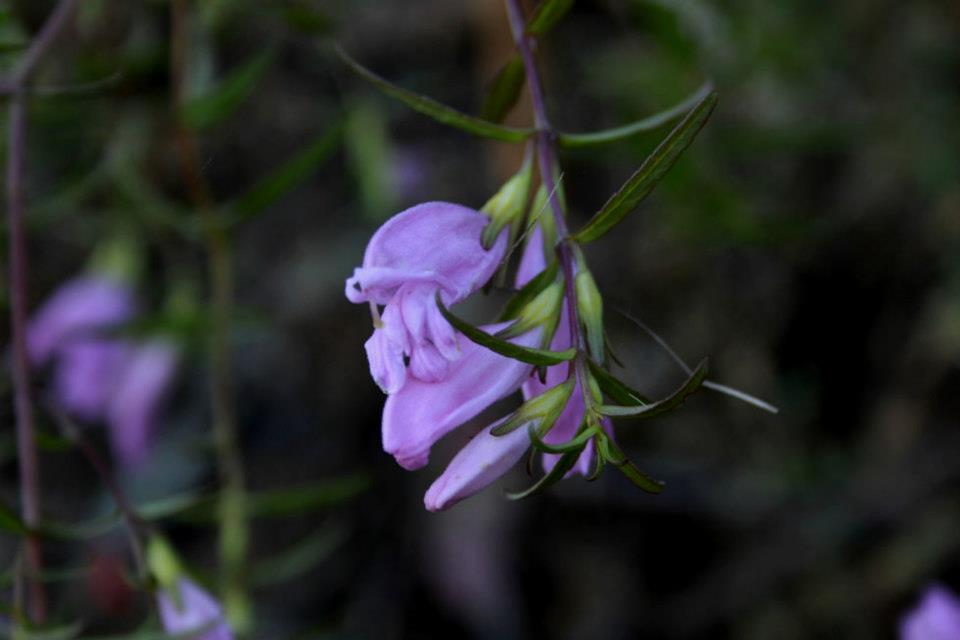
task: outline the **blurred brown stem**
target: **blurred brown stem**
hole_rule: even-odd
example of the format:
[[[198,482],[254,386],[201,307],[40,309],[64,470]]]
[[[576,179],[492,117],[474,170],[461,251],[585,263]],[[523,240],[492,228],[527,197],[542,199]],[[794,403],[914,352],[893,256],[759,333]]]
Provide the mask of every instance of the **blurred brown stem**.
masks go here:
[[[30,531],[25,540],[26,560],[24,564],[29,586],[29,618],[38,625],[46,619],[46,596],[40,576],[42,569],[42,553],[40,539],[34,531],[40,521],[40,477],[36,448],[33,409],[30,391],[30,366],[27,345],[28,261],[24,225],[25,200],[24,195],[27,117],[24,90],[39,63],[67,24],[76,4],[76,0],[60,0],[4,85],[13,88],[9,103],[7,150],[7,200],[9,235],[11,309],[11,336],[13,352],[13,376],[22,520]]]

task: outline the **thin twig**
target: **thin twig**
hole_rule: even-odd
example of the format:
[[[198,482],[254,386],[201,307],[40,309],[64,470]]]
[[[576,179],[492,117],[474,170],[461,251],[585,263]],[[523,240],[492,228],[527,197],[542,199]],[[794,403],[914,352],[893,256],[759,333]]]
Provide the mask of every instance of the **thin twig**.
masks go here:
[[[40,477],[36,448],[33,409],[30,391],[30,367],[26,336],[28,297],[27,293],[28,263],[24,225],[25,200],[24,195],[27,115],[23,89],[31,79],[40,62],[65,27],[75,8],[76,0],[61,0],[34,39],[5,84],[15,89],[9,102],[7,150],[7,198],[9,237],[11,305],[11,338],[13,345],[13,373],[22,519],[30,531],[25,540],[26,561],[23,566],[29,578],[29,603],[30,619],[35,623],[42,623],[46,617],[46,596],[40,576],[42,569],[42,551],[39,537],[33,530],[40,521]]]

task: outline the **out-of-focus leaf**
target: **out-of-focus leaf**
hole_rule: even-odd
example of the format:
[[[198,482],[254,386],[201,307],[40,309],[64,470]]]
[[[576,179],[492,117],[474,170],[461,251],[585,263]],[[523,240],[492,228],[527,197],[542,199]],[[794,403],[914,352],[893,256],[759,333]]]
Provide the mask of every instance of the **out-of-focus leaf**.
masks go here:
[[[14,512],[4,505],[0,504],[0,529],[19,536],[28,533],[28,529],[18,516]]]
[[[558,141],[560,146],[566,148],[578,148],[605,144],[621,140],[639,133],[652,130],[688,112],[710,94],[713,89],[712,83],[706,82],[695,92],[681,102],[667,109],[650,116],[623,126],[595,132],[583,133],[558,133]]]
[[[324,526],[293,546],[274,557],[263,560],[254,565],[251,570],[250,583],[255,586],[269,586],[293,579],[314,568],[321,562],[327,558],[348,539],[348,532],[345,526],[337,524]]]
[[[53,453],[67,451],[73,449],[74,445],[69,439],[43,432],[36,432],[35,439],[38,447],[44,451]]]
[[[258,55],[237,69],[229,73],[220,83],[207,93],[190,99],[181,106],[181,116],[186,125],[194,129],[203,129],[222,122],[231,115],[254,90],[257,84],[269,67],[274,57],[273,51],[267,51]]]
[[[646,492],[656,494],[663,490],[664,484],[651,478],[633,464],[615,442],[612,438],[601,435],[598,439],[597,445],[602,455],[638,487]]]
[[[345,143],[351,171],[356,181],[365,216],[373,222],[380,222],[394,211],[395,193],[393,150],[389,137],[386,115],[380,103],[371,98],[359,99],[350,105],[346,124]]]
[[[43,628],[19,629],[14,631],[14,637],[26,640],[69,640],[78,637],[82,631],[84,626],[83,621],[74,621],[76,622]]]
[[[228,220],[235,223],[247,220],[262,212],[311,175],[337,149],[344,128],[339,122],[268,175],[262,178],[245,193],[228,205]]]
[[[532,129],[523,129],[504,126],[461,112],[427,97],[397,86],[366,68],[338,47],[336,51],[341,58],[357,75],[371,83],[382,92],[402,102],[411,108],[440,122],[478,136],[509,142],[522,142],[534,133]]]
[[[520,95],[525,80],[525,71],[522,59],[518,54],[512,57],[500,70],[494,79],[486,95],[480,110],[480,117],[492,122],[500,123],[515,105]]]
[[[456,316],[445,307],[438,294],[436,300],[439,309],[450,324],[472,341],[501,355],[533,365],[552,365],[571,360],[576,354],[576,350],[572,348],[562,351],[553,351],[524,347],[505,340],[502,340],[484,332]]]
[[[677,408],[692,394],[700,388],[707,374],[708,361],[704,358],[681,386],[668,397],[653,403],[640,406],[625,406],[603,405],[598,409],[603,415],[644,418],[650,418],[662,415]]]
[[[575,0],[542,0],[537,7],[527,26],[527,32],[532,35],[539,36],[544,34],[553,28],[566,14],[573,6]]]
[[[336,505],[355,497],[370,487],[370,478],[364,474],[356,474],[332,479],[305,486],[253,493],[247,496],[247,515],[253,518],[298,515],[311,511]]]
[[[644,199],[649,195],[657,184],[692,142],[704,125],[715,107],[717,99],[716,92],[712,91],[697,104],[646,159],[641,166],[587,223],[572,236],[579,242],[590,242],[604,235],[634,209]]]
[[[66,569],[49,569],[40,573],[40,581],[47,583],[54,583],[71,581],[83,578],[90,573],[90,566],[83,566]],[[0,588],[6,588],[14,585],[17,578],[17,572],[15,568],[12,568],[0,573]]]
[[[331,33],[333,26],[333,21],[330,16],[305,3],[293,3],[278,8],[284,21],[293,28],[308,35],[317,36]]]
[[[0,54],[6,54],[19,52],[27,48],[28,44],[27,42],[17,41],[7,41],[5,42],[0,42]]]
[[[618,403],[625,406],[637,406],[648,405],[653,402],[643,395],[631,388],[615,377],[602,367],[592,360],[588,360],[588,364],[591,374],[597,382],[602,392]]]

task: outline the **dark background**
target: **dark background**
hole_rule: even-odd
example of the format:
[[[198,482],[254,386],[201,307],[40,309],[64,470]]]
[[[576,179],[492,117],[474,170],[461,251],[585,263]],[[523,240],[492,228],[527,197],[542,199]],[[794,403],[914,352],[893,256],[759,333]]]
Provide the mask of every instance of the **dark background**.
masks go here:
[[[654,342],[615,311],[618,306],[644,319],[690,362],[710,355],[712,377],[779,405],[778,417],[708,391],[691,398],[680,412],[652,423],[619,423],[617,438],[640,466],[668,484],[662,496],[645,496],[612,470],[592,484],[576,479],[518,504],[501,496],[528,483],[521,465],[497,485],[441,515],[423,511],[422,494],[466,436],[458,432],[437,446],[428,469],[407,473],[379,448],[381,394],[370,379],[362,346],[371,329],[367,309],[347,303],[342,287],[377,224],[410,204],[442,199],[479,207],[516,168],[522,149],[471,138],[393,103],[353,76],[328,51],[333,39],[382,76],[468,112],[478,111],[486,87],[513,51],[503,9],[496,0],[262,2],[215,0],[190,5],[189,92],[203,93],[269,49],[269,66],[236,110],[198,133],[205,175],[218,202],[228,202],[310,143],[331,135],[331,152],[294,189],[233,231],[239,319],[234,344],[243,445],[251,488],[260,491],[362,473],[367,490],[330,507],[255,523],[253,559],[262,559],[309,535],[330,536],[329,546],[288,578],[255,591],[259,638],[887,638],[928,581],[960,587],[960,8],[949,0],[581,1],[540,47],[550,114],[560,130],[584,131],[622,124],[671,106],[709,77],[717,84],[720,105],[700,137],[649,200],[615,232],[585,249],[606,301],[610,335],[629,380],[654,396],[675,388],[684,374]],[[118,229],[133,229],[142,244],[141,295],[159,309],[175,282],[191,282],[200,301],[206,290],[204,248],[187,231],[192,214],[173,146],[169,64],[169,2],[86,1],[75,28],[54,51],[41,79],[52,84],[82,83],[120,72],[107,88],[88,95],[31,100],[29,199],[32,304],[80,271],[99,241]],[[214,485],[203,353],[188,340],[184,365],[150,463],[123,481],[139,501]],[[573,227],[597,209],[666,133],[666,128],[601,148],[562,155]],[[82,520],[108,507],[109,499],[82,457],[70,451],[43,453],[45,512],[61,520]],[[57,587],[56,615],[91,619],[89,631],[131,630],[145,610],[142,597],[103,606],[88,577]],[[213,528],[173,518],[163,528],[200,574],[213,568]],[[120,532],[49,548],[49,564],[73,565],[124,550]],[[0,31],[11,40],[28,36],[49,9],[47,1],[6,4]],[[17,500],[11,428],[4,428],[2,496],[9,505]],[[1,422],[12,426],[10,388],[4,377]],[[509,122],[527,124],[530,104],[522,100]],[[4,537],[0,550],[11,558],[16,540]]]

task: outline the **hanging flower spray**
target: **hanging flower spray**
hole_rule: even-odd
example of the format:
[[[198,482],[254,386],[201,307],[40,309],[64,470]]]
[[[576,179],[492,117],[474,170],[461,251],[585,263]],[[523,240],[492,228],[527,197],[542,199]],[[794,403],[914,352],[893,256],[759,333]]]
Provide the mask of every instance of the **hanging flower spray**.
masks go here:
[[[531,488],[509,496],[523,498],[572,474],[596,478],[609,463],[645,491],[659,493],[664,486],[635,467],[614,439],[611,417],[649,419],[672,411],[703,386],[730,393],[729,389],[706,380],[707,360],[700,363],[674,393],[652,401],[626,385],[610,371],[605,334],[603,297],[587,263],[583,247],[605,235],[636,208],[689,146],[714,110],[717,97],[709,82],[682,103],[652,117],[612,130],[580,135],[555,131],[547,117],[544,94],[534,55],[537,39],[549,31],[573,4],[562,0],[545,0],[528,20],[517,0],[506,3],[517,53],[494,84],[502,104],[488,112],[506,114],[525,80],[532,100],[534,127],[516,128],[468,115],[388,82],[340,51],[341,57],[355,72],[388,95],[437,120],[475,135],[528,146],[522,166],[479,211],[446,202],[423,203],[393,216],[372,236],[361,265],[346,282],[346,296],[352,301],[369,303],[375,331],[366,346],[372,377],[388,396],[382,421],[383,447],[408,471],[425,466],[433,443],[504,397],[522,389],[523,405],[485,428],[466,444],[425,494],[425,506],[439,511],[483,489],[517,463],[529,449],[542,454],[545,473]],[[618,140],[683,116],[641,166],[581,229],[570,232],[556,149],[593,146]],[[450,307],[481,289],[521,245],[515,292],[502,315],[493,323],[475,327],[450,311]],[[525,74],[508,73],[522,65]],[[765,409],[770,405],[745,397]]]

